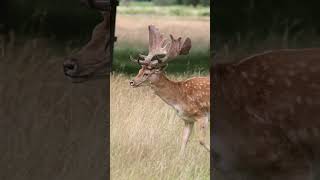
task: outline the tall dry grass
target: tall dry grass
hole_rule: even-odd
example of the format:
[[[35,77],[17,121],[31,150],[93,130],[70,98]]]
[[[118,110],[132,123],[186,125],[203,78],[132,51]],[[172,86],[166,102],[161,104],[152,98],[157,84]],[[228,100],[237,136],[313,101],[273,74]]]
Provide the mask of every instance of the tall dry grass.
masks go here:
[[[18,180],[22,179],[33,180],[53,179],[68,180],[107,179],[107,125],[106,121],[107,115],[107,103],[108,85],[105,80],[95,81],[79,84],[73,84],[63,75],[62,68],[64,53],[57,53],[48,40],[35,39],[25,41],[17,40],[12,33],[8,43],[4,37],[0,38],[0,155],[0,180]]]
[[[179,153],[182,135],[183,121],[178,117],[173,109],[163,102],[160,98],[153,94],[152,90],[148,87],[134,88],[130,88],[128,82],[130,78],[127,76],[119,74],[113,74],[110,79],[111,83],[110,118],[110,145],[111,151],[110,155],[111,159],[111,180],[126,180],[130,179],[153,180],[151,179],[172,180],[180,179],[187,180],[204,180],[210,178],[210,155],[199,143],[197,137],[198,132],[195,127],[189,143],[184,157],[179,157]],[[186,75],[178,77],[170,76],[171,79],[187,79]],[[209,131],[207,140],[209,143]]]

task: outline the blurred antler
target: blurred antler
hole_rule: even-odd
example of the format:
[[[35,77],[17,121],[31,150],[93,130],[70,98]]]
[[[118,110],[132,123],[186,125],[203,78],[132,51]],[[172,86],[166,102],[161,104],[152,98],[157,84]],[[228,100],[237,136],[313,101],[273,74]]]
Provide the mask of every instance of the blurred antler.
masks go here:
[[[190,49],[191,49],[191,40],[190,38],[186,38],[186,39],[182,44],[181,39],[183,38],[179,37],[178,39],[174,39],[174,37],[170,34],[171,41],[170,45],[167,49],[167,55],[166,53],[165,57],[158,59],[162,61],[160,62],[163,63],[167,62],[171,59],[179,55],[184,55],[188,54]]]

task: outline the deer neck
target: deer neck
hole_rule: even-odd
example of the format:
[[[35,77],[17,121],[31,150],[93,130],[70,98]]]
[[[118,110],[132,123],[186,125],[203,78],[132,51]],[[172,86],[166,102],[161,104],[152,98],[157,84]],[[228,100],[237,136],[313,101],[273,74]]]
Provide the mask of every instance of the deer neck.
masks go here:
[[[179,86],[177,82],[172,81],[165,76],[164,73],[160,73],[159,75],[159,79],[155,82],[151,82],[150,85],[151,87],[154,91],[156,95],[157,95],[164,101],[168,104],[171,105],[175,105],[179,99],[179,97],[177,97],[181,94],[178,92],[177,91],[179,90]]]

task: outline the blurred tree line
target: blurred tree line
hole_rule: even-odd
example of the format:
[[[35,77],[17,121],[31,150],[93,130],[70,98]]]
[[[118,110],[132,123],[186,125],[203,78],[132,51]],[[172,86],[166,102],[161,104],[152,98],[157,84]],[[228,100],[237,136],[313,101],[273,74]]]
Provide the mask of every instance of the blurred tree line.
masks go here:
[[[200,5],[206,6],[210,5],[210,0],[152,0],[155,4],[160,5],[191,5],[195,6]]]
[[[0,32],[5,33],[12,31],[21,36],[28,37],[39,36],[52,37],[59,40],[65,40],[82,37],[88,37],[94,26],[102,20],[98,11],[88,8],[81,4],[79,0],[70,0],[66,1],[52,0],[0,0]]]
[[[209,6],[210,4],[210,0],[120,0],[121,3],[128,4],[128,2],[138,1],[143,2],[143,1],[152,2],[156,5],[189,5],[198,6],[196,5]]]
[[[320,34],[320,13],[319,8],[320,2],[317,0],[299,1],[301,0],[243,0],[239,1],[233,0],[225,0],[221,1],[216,1],[212,4],[211,15],[212,28],[214,36],[217,38],[224,38],[222,37],[230,38],[230,36],[242,36],[242,37],[254,34],[257,37],[262,37],[267,36],[271,33],[285,34],[284,33],[293,35],[307,31],[311,31],[316,34]]]

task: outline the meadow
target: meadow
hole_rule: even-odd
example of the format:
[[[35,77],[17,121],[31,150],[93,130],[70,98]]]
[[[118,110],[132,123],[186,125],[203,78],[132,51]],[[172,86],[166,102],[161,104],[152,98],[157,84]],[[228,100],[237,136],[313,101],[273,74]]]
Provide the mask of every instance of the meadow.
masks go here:
[[[144,179],[148,180],[155,179],[185,179],[200,180],[209,179],[210,175],[210,155],[199,143],[197,136],[197,129],[195,128],[192,135],[184,157],[180,157],[179,154],[182,136],[183,122],[176,114],[174,110],[166,104],[147,87],[143,87],[134,89],[129,86],[128,81],[129,77],[121,74],[113,74],[111,77],[111,97],[110,102],[111,106],[110,123],[110,144],[111,151],[110,155],[111,179],[123,180],[130,179]],[[173,79],[184,79],[189,76],[169,76]],[[208,131],[207,143],[210,140]]]
[[[169,17],[136,15],[132,16],[124,15],[119,15],[117,17],[116,36],[119,38],[115,45],[114,61],[113,66],[114,70],[110,79],[110,131],[110,145],[111,151],[110,155],[111,179],[123,180],[130,179],[162,179],[205,180],[210,178],[210,154],[199,144],[196,127],[194,130],[189,143],[184,157],[180,157],[179,154],[184,123],[176,114],[176,112],[153,93],[149,87],[133,88],[129,87],[129,81],[139,69],[139,66],[130,62],[129,55],[135,56],[139,53],[147,54],[148,46],[148,31],[147,26],[152,23],[168,36],[170,32],[175,36],[190,37],[193,45],[189,55],[179,57],[170,63],[167,70],[167,74],[171,80],[181,80],[196,76],[205,76],[209,75],[209,36],[210,26],[208,17],[181,17],[173,16]],[[207,142],[211,141],[210,140],[208,131]]]

